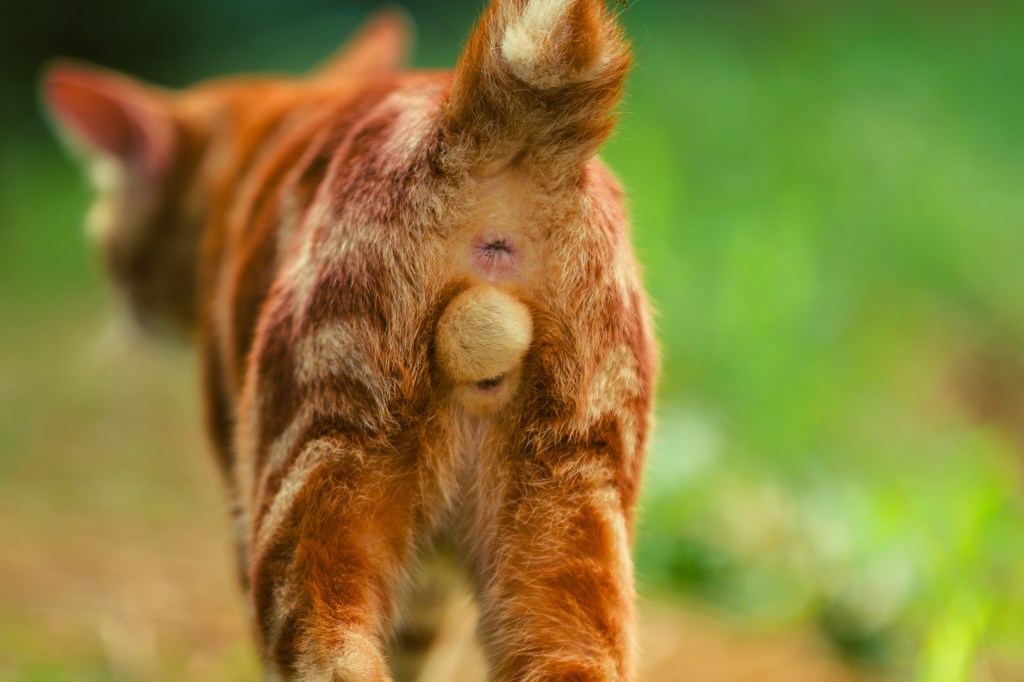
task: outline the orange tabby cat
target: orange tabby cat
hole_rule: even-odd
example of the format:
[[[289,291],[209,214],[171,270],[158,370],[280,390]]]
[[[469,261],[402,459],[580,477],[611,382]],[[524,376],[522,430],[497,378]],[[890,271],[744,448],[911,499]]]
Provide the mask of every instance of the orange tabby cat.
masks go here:
[[[619,27],[602,0],[493,0],[453,73],[402,73],[405,21],[391,13],[374,20],[341,55],[307,78],[231,78],[172,93],[94,68],[62,63],[49,69],[44,93],[60,129],[87,154],[100,194],[89,223],[118,289],[141,322],[194,337],[202,357],[209,427],[234,505],[241,570],[270,680],[392,680],[386,648],[401,624],[412,570],[425,550],[439,542],[451,547],[470,576],[480,608],[479,633],[494,680],[632,680],[636,663],[631,524],[649,421],[656,361],[648,310],[630,245],[621,189],[594,154],[611,133],[630,57]]]

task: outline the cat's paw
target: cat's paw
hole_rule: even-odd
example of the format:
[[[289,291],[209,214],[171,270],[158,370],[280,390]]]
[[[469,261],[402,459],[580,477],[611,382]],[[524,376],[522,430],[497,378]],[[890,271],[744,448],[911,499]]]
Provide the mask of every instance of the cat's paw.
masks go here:
[[[325,664],[308,664],[300,666],[301,673],[297,678],[303,682],[394,682],[385,658],[376,640],[366,635],[351,632],[345,638],[339,652],[335,650],[332,660]]]
[[[394,682],[383,654],[379,650],[374,640],[364,635],[351,634],[347,637],[342,651],[335,661],[332,682]]]

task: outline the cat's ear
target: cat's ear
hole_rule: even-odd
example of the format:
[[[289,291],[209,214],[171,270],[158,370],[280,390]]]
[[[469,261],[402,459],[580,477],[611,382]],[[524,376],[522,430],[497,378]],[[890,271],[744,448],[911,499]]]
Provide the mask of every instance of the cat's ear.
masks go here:
[[[317,68],[315,76],[323,78],[341,77],[394,71],[403,65],[411,49],[413,30],[412,20],[408,15],[398,9],[388,9],[380,12],[373,17],[337,52]]]
[[[492,0],[470,37],[457,69],[446,111],[446,128],[452,148],[446,158],[491,170],[513,161],[526,163],[555,174],[570,170],[586,161],[611,134],[631,58],[629,48],[616,19],[603,0]]]
[[[163,176],[173,163],[178,134],[168,95],[128,77],[96,67],[62,61],[50,65],[43,74],[42,92],[45,103],[59,131],[74,145],[88,153],[114,159],[131,175],[153,182]]]

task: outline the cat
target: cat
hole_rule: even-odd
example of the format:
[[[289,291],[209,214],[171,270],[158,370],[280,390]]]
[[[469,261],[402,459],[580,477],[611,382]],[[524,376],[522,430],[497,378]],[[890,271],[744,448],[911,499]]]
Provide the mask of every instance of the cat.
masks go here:
[[[601,0],[493,0],[481,16],[453,72],[402,72],[408,29],[402,14],[377,16],[335,57],[305,77],[226,77],[174,92],[96,67],[60,60],[43,76],[43,95],[58,131],[82,154],[98,190],[87,224],[119,296],[141,325],[194,342],[200,356],[207,426],[232,504],[240,573],[269,680],[391,680],[403,625],[415,611],[414,568],[431,547],[448,546],[469,578],[480,612],[477,630],[492,680],[634,680],[637,662],[634,579],[630,553],[634,512],[650,419],[658,363],[649,308],[631,246],[622,188],[595,154],[612,132],[632,54],[616,16]]]

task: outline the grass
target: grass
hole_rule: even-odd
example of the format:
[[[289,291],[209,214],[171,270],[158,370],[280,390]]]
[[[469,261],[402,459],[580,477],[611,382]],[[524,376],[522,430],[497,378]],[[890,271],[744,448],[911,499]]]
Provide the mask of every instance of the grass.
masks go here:
[[[1022,91],[1005,87],[1024,64],[1018,9],[989,5],[988,13],[901,5],[816,8],[765,3],[741,10],[698,4],[651,21],[650,27],[673,25],[679,33],[670,43],[638,30],[639,54],[626,128],[606,154],[631,187],[639,241],[660,315],[666,367],[664,411],[639,551],[641,574],[654,584],[681,585],[733,611],[771,618],[811,618],[850,655],[886,662],[921,680],[993,679],[977,666],[993,647],[1021,654],[1024,560],[1013,539],[1022,520],[1020,458],[1006,435],[967,416],[955,375],[963,357],[992,342],[1020,349],[1024,316],[1017,271],[1024,240],[1024,143],[1018,131]]]
[[[919,682],[1018,680],[1024,667],[1024,564],[1021,451],[1004,425],[976,419],[962,369],[993,346],[1018,359],[1024,334],[1019,261],[1024,248],[1024,142],[1019,128],[1024,102],[1024,8],[995,2],[972,8],[936,4],[637,3],[623,15],[636,42],[637,61],[620,133],[603,153],[631,192],[636,240],[659,315],[664,364],[659,425],[647,477],[637,552],[640,582],[651,600],[678,593],[745,624],[797,624],[817,630],[846,656]],[[187,553],[187,570],[216,594],[231,594],[229,560],[209,528],[221,512],[217,483],[196,428],[198,414],[189,359],[111,346],[101,330],[108,303],[77,226],[88,198],[73,169],[33,123],[4,140],[0,176],[0,538],[7,549],[0,570],[16,586],[40,573],[38,595],[0,594],[0,642],[0,680],[111,679],[152,662],[111,661],[112,641],[132,630],[131,613],[86,629],[98,635],[82,640],[25,608],[74,571],[45,571],[49,559],[88,575],[118,576],[82,538],[109,538],[110,546]],[[244,679],[252,674],[251,651],[238,649],[238,624],[225,620],[215,657],[193,670],[160,669],[159,679]],[[151,572],[126,581],[147,600],[166,605],[161,571],[176,570],[154,560]],[[440,49],[428,22],[423,49],[431,63],[451,62],[455,49]],[[182,75],[207,73],[216,60],[207,54],[176,67]],[[186,650],[193,644],[186,618],[165,646]],[[238,607],[225,596],[212,596],[226,610]],[[64,645],[66,656],[53,660],[52,643]],[[190,532],[205,539],[197,550],[186,540]]]

